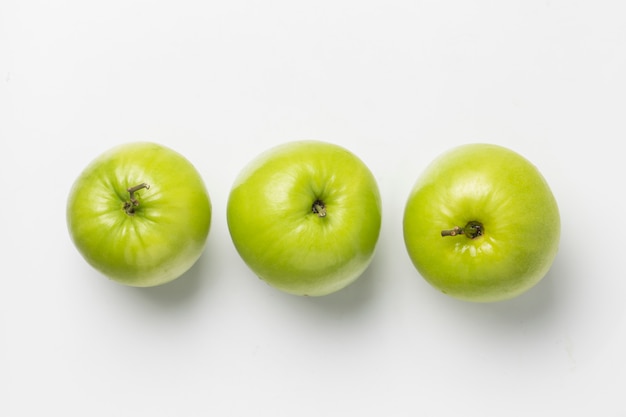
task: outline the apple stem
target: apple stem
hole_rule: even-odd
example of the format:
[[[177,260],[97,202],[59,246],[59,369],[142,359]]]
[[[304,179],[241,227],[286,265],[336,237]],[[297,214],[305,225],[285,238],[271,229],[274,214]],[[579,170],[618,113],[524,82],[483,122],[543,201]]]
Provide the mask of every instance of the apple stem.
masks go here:
[[[129,194],[129,201],[125,202],[124,206],[124,210],[127,214],[132,216],[135,212],[135,207],[139,206],[139,202],[135,196],[136,192],[142,189],[149,189],[151,186],[145,183],[140,184],[129,188],[127,190]]]
[[[316,200],[312,205],[312,209],[313,213],[315,213],[320,217],[325,217],[327,213],[326,212],[326,208],[324,203],[320,200]]]
[[[453,227],[455,228],[449,230],[445,230],[441,231],[441,235],[442,237],[449,236],[455,236],[460,234],[464,234],[464,230],[458,226]]]
[[[441,237],[450,236],[464,235],[471,239],[474,239],[484,234],[484,227],[481,222],[475,221],[469,221],[464,228],[457,226],[449,230],[445,230],[441,231]]]

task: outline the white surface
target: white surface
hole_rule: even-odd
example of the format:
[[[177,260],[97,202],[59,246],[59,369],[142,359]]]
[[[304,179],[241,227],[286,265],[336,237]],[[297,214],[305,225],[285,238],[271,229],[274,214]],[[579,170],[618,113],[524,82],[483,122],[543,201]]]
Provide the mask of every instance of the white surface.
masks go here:
[[[108,2],[5,0],[0,5],[0,185],[2,189],[0,244],[0,415],[11,417],[52,415],[83,416],[590,416],[626,417],[626,319],[624,257],[625,167],[621,145],[626,135],[626,30],[623,1],[492,1],[163,1],[113,0]],[[550,183],[561,208],[563,228],[561,250],[548,277],[527,294],[506,303],[479,305],[452,300],[430,288],[411,266],[401,235],[402,212],[410,187],[427,163],[451,146],[474,141],[492,142],[513,148],[535,163]],[[239,170],[260,151],[279,143],[304,137],[331,141],[351,149],[367,163],[379,181],[384,204],[384,221],[377,254],[368,272],[353,286],[325,298],[300,298],[280,293],[256,279],[237,256],[227,231],[225,209],[230,186]],[[156,289],[132,289],[106,280],[87,265],[70,243],[65,224],[65,200],[72,181],[92,158],[119,142],[156,140],[185,154],[203,174],[215,208],[207,249],[198,264],[180,280]]]

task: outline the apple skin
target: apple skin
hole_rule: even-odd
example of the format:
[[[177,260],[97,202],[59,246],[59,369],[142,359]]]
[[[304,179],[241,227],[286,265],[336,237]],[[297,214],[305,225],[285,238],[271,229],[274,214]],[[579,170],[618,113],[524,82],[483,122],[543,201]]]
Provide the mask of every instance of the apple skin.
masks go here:
[[[322,296],[339,291],[356,280],[366,269],[373,258],[381,226],[382,205],[377,182],[368,167],[350,151],[335,144],[312,140],[304,140],[285,143],[265,151],[246,166],[235,180],[229,196],[227,208],[227,221],[232,240],[238,253],[251,270],[270,285],[287,293],[304,296]],[[327,214],[323,217],[312,209],[316,200],[323,202]]]
[[[151,142],[132,142],[115,147],[103,153],[90,163],[74,182],[67,200],[66,217],[70,237],[78,250],[90,265],[111,279],[125,285],[139,287],[151,287],[167,283],[179,277],[195,263],[202,253],[208,236],[211,219],[211,202],[200,174],[186,158],[170,148]],[[124,207],[131,197],[128,189],[146,182],[151,188],[138,190],[134,195],[138,202],[133,214],[128,214]]]
[[[418,179],[410,193],[405,208],[403,223],[404,239],[409,256],[422,277],[434,287],[451,297],[474,302],[495,302],[517,297],[538,283],[548,272],[558,251],[560,235],[560,216],[557,203],[546,181],[536,167],[525,158],[511,150],[497,145],[474,143],[460,146],[450,150],[433,161]],[[463,228],[471,221],[478,221],[483,225],[482,235],[473,239],[467,234],[452,236],[442,236],[442,230],[450,231],[456,226]]]

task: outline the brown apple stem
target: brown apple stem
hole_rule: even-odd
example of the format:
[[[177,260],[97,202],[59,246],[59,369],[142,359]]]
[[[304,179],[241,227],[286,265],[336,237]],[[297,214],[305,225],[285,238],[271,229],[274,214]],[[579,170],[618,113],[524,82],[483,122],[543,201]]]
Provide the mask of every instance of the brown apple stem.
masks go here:
[[[449,236],[455,236],[460,234],[464,234],[464,230],[458,226],[456,226],[452,229],[448,230],[443,230],[441,231],[441,235],[442,237]]]
[[[464,235],[470,239],[474,239],[484,234],[484,227],[481,222],[475,221],[469,221],[464,228],[457,226],[448,230],[441,230],[441,237],[451,236]]]
[[[129,215],[134,215],[136,206],[139,206],[139,202],[135,196],[136,192],[142,189],[149,189],[151,186],[145,183],[141,183],[141,184],[128,188],[127,191],[129,194],[129,201],[125,202],[124,207],[125,212]]]
[[[320,200],[316,200],[312,205],[312,209],[313,213],[315,213],[320,217],[325,217],[327,213],[326,212],[326,207],[324,203]]]

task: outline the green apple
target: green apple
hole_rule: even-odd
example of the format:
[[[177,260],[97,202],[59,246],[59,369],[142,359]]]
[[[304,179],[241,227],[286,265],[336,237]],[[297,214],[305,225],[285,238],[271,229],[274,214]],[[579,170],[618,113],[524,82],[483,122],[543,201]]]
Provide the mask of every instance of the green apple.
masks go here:
[[[305,140],[286,143],[267,150],[248,164],[235,180],[227,203],[227,222],[234,246],[244,261],[255,274],[272,286],[287,293],[298,295],[321,296],[335,292],[354,282],[367,268],[373,257],[381,226],[381,200],[376,180],[366,165],[356,156],[345,148],[326,142]]]
[[[211,203],[203,181],[199,173],[187,159],[172,149],[151,142],[135,142],[121,145],[107,151],[91,162],[77,178],[70,191],[67,203],[66,218],[70,236],[78,250],[89,264],[112,280],[131,286],[146,287],[164,284],[178,278],[195,263],[203,251],[209,231],[211,216]]]
[[[449,150],[430,164],[418,179],[408,197],[403,218],[403,230],[406,247],[413,264],[426,281],[444,293],[459,299],[478,302],[490,302],[510,299],[523,293],[538,283],[547,273],[557,253],[560,235],[560,217],[557,203],[545,179],[534,165],[513,150],[490,144],[468,144]]]

